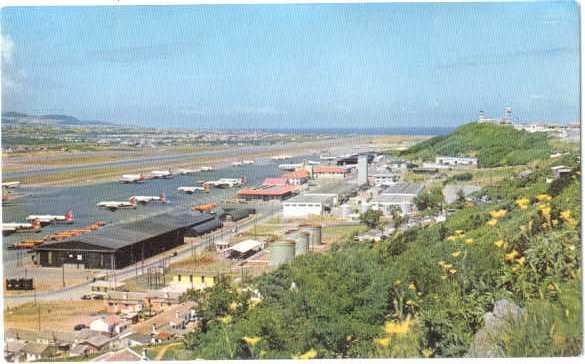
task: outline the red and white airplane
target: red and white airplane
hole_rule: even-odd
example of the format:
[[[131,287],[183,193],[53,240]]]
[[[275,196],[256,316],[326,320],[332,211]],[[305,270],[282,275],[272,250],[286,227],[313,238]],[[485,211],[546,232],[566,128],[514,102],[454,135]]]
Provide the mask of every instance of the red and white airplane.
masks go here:
[[[184,193],[192,194],[198,191],[205,192],[209,192],[207,185],[203,186],[179,186],[177,190],[181,192],[186,192]]]
[[[97,203],[96,207],[106,208],[112,210],[110,211],[114,211],[118,209],[127,208],[131,208],[135,209],[137,204],[137,200],[133,197],[132,197],[127,201],[104,201]]]
[[[159,196],[134,196],[130,197],[129,201],[133,200],[139,203],[145,204],[151,202],[155,201],[163,203],[167,203],[166,197],[164,193],[165,192],[161,192]]]
[[[35,220],[38,220],[42,226],[55,223],[72,224],[74,221],[74,217],[72,209],[70,209],[63,215],[29,215],[25,220],[31,222]]]
[[[34,220],[29,223],[2,223],[2,231],[3,235],[9,235],[14,233],[25,232],[35,232],[41,230],[41,224],[39,220]]]

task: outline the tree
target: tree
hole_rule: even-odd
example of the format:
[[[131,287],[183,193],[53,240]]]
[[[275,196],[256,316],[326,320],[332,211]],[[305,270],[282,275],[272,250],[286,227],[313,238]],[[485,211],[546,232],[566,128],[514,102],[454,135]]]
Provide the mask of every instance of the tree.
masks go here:
[[[379,226],[381,217],[383,215],[381,211],[377,210],[368,209],[365,213],[361,214],[360,215],[360,222],[361,222],[366,225],[370,228],[375,228]]]

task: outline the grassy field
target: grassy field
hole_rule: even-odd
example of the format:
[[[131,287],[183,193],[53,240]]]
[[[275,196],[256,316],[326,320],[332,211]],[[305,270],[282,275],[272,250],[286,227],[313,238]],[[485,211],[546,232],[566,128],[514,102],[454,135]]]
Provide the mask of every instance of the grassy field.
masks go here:
[[[353,234],[358,233],[364,232],[368,230],[365,225],[350,226],[344,225],[340,225],[338,226],[327,226],[322,229],[322,239],[325,244],[331,244],[331,243],[351,237]]]
[[[40,310],[40,324],[41,330],[71,331],[76,324],[83,323],[88,324],[92,319],[92,315],[101,313],[105,313],[105,305],[103,301],[60,301],[56,302],[41,302],[37,305],[30,303],[25,304],[12,308],[4,310],[4,328],[18,328],[36,330],[40,327],[38,319]]]

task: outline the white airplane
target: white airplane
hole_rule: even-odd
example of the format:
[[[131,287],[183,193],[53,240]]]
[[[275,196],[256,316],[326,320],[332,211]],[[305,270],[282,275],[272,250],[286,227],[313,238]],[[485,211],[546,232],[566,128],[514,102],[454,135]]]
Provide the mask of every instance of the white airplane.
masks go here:
[[[243,163],[238,161],[234,161],[236,162],[232,162],[232,166],[242,166]]]
[[[310,165],[318,165],[322,162],[309,160],[308,161],[307,163]]]
[[[120,183],[142,183],[144,180],[144,178],[142,174],[123,174],[119,180]]]
[[[301,168],[303,165],[302,163],[298,163],[296,164],[280,164],[278,167],[279,169],[287,171],[293,171],[297,169],[297,168]]]
[[[172,178],[173,176],[173,175],[170,170],[165,170],[167,171],[161,170],[155,170],[150,173],[150,176],[155,179],[163,178],[164,179]]]
[[[194,174],[200,172],[200,169],[179,169],[178,171],[177,169],[177,174],[182,175],[187,175]]]
[[[13,233],[22,232],[33,232],[37,231],[41,229],[41,224],[39,220],[34,220],[29,223],[2,223],[2,231],[3,235],[9,235]]]
[[[208,192],[209,192],[208,188],[207,187],[195,186],[182,186],[177,189],[177,190],[181,192],[186,192],[184,193],[192,194],[197,191]]]
[[[112,211],[123,208],[131,208],[135,209],[137,203],[136,199],[132,198],[128,201],[105,201],[99,202],[96,206],[98,207],[110,209]]]
[[[325,155],[320,155],[320,159],[323,160],[335,160],[336,158],[335,156]]]
[[[2,185],[3,188],[11,189],[15,188],[19,186],[21,182],[17,181],[12,181],[14,182],[3,182]]]
[[[292,158],[288,155],[275,155],[277,156],[272,156],[271,159],[274,160],[284,160]]]
[[[242,163],[244,165],[250,165],[255,164],[255,161],[253,160],[243,160]]]
[[[145,204],[153,201],[157,201],[163,203],[167,203],[166,197],[164,193],[162,191],[159,196],[134,196],[130,197],[129,201],[133,200],[139,203]]]
[[[214,167],[206,166],[204,166],[199,169],[203,172],[213,171],[215,170]]]
[[[74,217],[73,213],[70,208],[64,215],[29,215],[25,220],[30,222],[38,220],[42,226],[55,223],[59,223],[72,224],[74,221]]]
[[[204,187],[206,186],[210,186],[218,188],[231,188],[235,187],[240,186],[246,182],[246,181],[245,177],[242,177],[238,178],[221,178],[218,180],[212,181],[208,181],[204,183]]]

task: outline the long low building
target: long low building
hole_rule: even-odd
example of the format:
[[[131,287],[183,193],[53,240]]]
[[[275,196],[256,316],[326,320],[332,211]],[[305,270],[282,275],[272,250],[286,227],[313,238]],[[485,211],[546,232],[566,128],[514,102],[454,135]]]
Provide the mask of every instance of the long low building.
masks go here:
[[[304,218],[313,215],[323,215],[325,212],[330,211],[334,204],[335,195],[327,194],[319,194],[315,195],[301,195],[288,200],[282,203],[283,218]]]
[[[280,186],[263,186],[255,188],[245,188],[239,191],[238,194],[239,197],[246,200],[262,200],[266,201],[271,200],[284,200],[289,198],[297,192],[299,187],[294,185],[284,185]]]
[[[90,269],[119,269],[169,250],[183,244],[185,235],[190,233],[197,226],[204,226],[208,229],[216,228],[218,224],[212,223],[216,217],[205,213],[189,212],[188,213],[160,214],[129,222],[108,225],[99,230],[66,240],[41,245],[34,249],[35,261],[43,267],[60,267],[64,265]],[[200,228],[198,234],[205,233]]]

